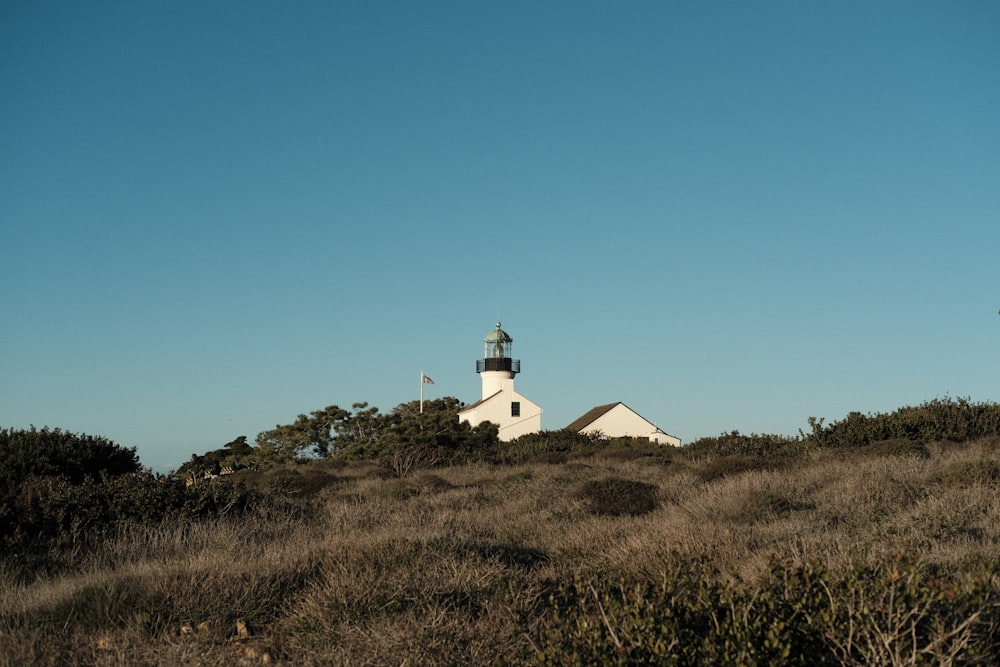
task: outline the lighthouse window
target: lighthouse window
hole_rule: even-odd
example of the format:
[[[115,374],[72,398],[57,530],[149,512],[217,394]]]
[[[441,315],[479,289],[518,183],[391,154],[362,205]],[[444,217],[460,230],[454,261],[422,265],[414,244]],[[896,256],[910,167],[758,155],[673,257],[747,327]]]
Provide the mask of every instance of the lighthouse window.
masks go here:
[[[520,402],[511,402],[511,417],[520,417]]]

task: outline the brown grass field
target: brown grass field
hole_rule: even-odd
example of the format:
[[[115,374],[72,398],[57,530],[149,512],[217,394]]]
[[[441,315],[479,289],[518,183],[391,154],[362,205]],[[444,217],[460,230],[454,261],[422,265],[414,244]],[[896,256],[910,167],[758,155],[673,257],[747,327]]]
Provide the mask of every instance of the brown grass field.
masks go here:
[[[479,464],[411,471],[400,478],[373,464],[314,463],[281,472],[246,474],[241,482],[272,490],[303,511],[264,508],[247,516],[208,522],[129,527],[94,550],[81,550],[70,571],[25,583],[0,569],[0,665],[414,665],[629,664],[629,632],[639,627],[623,606],[596,603],[593,618],[553,613],[552,595],[576,582],[598,602],[602,584],[664,581],[679,563],[698,562],[709,568],[707,576],[730,591],[749,591],[752,603],[733,627],[750,628],[764,598],[752,594],[773,576],[775,562],[788,570],[811,563],[827,572],[831,583],[846,581],[852,571],[905,561],[911,568],[891,566],[888,581],[906,583],[926,568],[959,581],[975,572],[983,604],[931,631],[944,638],[916,645],[912,621],[930,613],[919,597],[904,607],[902,598],[868,604],[876,595],[833,585],[822,589],[829,600],[851,610],[849,635],[826,638],[830,650],[814,664],[996,664],[1000,659],[990,648],[970,651],[966,633],[974,626],[994,638],[1000,582],[983,564],[1000,562],[1000,440],[988,439],[962,444],[930,443],[924,456],[873,449],[814,451],[770,469],[677,451],[650,457],[648,450],[611,449],[553,462],[506,466]],[[598,652],[573,656],[555,638],[563,630],[587,638],[585,649]],[[797,656],[755,658],[744,650],[742,658],[718,658],[731,664],[780,664]],[[668,657],[680,647],[665,646],[659,664],[691,664]],[[934,595],[934,601],[965,594],[960,586]]]

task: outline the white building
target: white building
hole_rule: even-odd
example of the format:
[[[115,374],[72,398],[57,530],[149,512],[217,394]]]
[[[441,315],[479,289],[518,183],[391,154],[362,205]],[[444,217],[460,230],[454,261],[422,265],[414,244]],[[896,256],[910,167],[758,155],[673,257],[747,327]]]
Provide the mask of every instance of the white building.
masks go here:
[[[520,372],[520,361],[511,358],[513,340],[502,328],[498,321],[495,329],[484,338],[484,358],[476,361],[476,369],[482,380],[482,396],[480,400],[460,410],[458,414],[459,421],[466,421],[475,426],[486,421],[499,425],[499,440],[508,441],[523,435],[541,431],[542,408],[514,390],[514,376]]]
[[[680,446],[682,440],[668,434],[638,414],[621,402],[594,407],[565,428],[569,430],[580,433],[588,433],[601,434],[607,437],[633,437],[648,438],[650,441],[665,445]]]

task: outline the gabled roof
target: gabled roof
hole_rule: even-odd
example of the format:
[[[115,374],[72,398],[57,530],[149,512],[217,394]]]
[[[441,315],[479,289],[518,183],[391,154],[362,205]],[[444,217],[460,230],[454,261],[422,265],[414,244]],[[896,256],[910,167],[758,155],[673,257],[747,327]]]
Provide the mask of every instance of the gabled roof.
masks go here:
[[[479,400],[459,410],[459,414],[475,408],[487,402],[503,392],[500,390],[489,396]]]
[[[595,407],[590,410],[567,426],[566,429],[574,432],[578,432],[595,421],[622,402],[616,402],[609,404]]]

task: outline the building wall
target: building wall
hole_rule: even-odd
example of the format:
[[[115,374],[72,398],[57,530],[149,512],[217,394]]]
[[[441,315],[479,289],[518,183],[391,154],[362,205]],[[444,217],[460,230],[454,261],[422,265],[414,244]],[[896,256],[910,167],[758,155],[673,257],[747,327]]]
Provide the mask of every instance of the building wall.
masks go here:
[[[514,392],[514,374],[504,371],[485,371],[480,373],[482,384],[482,389],[481,398],[485,399],[500,391]]]
[[[499,425],[499,432],[498,436],[501,441],[508,441],[523,435],[537,432],[541,430],[541,417],[542,409],[536,404],[511,389],[504,389],[473,408],[464,410],[459,413],[459,421],[466,421],[475,426],[485,421],[492,422]],[[511,402],[520,402],[520,416],[511,416]]]
[[[681,443],[681,439],[659,430],[649,436],[650,440],[659,444],[676,447],[680,447]]]
[[[619,404],[582,429],[580,433],[601,433],[608,437],[642,437],[661,444],[680,446],[680,440],[663,432],[645,419],[624,405]]]

